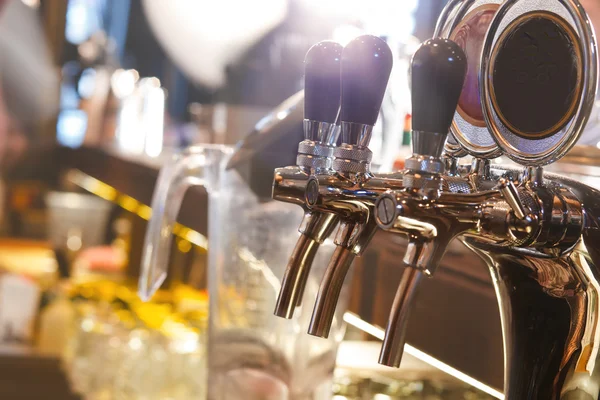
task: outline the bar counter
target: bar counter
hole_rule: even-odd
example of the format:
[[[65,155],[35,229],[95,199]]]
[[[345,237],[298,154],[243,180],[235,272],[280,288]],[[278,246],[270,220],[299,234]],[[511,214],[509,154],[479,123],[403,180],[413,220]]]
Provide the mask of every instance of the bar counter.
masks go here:
[[[412,314],[408,330],[408,343],[467,374],[493,387],[501,388],[503,383],[503,353],[500,320],[495,292],[485,264],[456,240],[450,247],[434,280],[429,278],[422,286],[416,306],[418,310]],[[384,326],[403,270],[400,262],[406,246],[404,240],[380,230],[364,255],[355,261],[350,309],[364,320],[378,326]],[[92,178],[146,206],[150,204],[160,167],[169,156],[164,154],[156,158],[126,154],[113,149],[82,147],[77,149],[57,148],[62,170],[77,170],[80,176]],[[600,186],[592,176],[600,176],[600,150],[591,148],[576,148],[559,163],[553,165],[547,170],[566,173],[576,179],[586,179],[588,184]],[[202,188],[195,188],[186,193],[178,219],[180,224],[202,235],[207,235],[207,194]]]

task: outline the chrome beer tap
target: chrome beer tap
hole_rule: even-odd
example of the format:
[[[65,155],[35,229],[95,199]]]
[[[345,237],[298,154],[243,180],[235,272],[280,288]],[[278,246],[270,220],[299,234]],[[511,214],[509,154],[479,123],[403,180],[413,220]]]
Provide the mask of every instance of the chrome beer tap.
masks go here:
[[[397,192],[387,193],[377,200],[377,220],[381,228],[408,235],[408,246],[403,262],[408,267],[404,274],[395,298],[380,358],[382,364],[399,366],[404,346],[406,323],[423,273],[433,274],[450,241],[460,232],[471,227],[473,218],[468,207],[459,201],[454,205],[449,205],[457,198],[443,199],[443,175],[445,167],[442,152],[463,84],[467,65],[466,56],[458,45],[446,39],[434,39],[425,43],[415,54],[412,61],[413,155],[405,161],[406,169],[401,186],[396,188]],[[435,210],[436,205],[446,203],[445,208],[456,208],[452,211],[464,216],[454,221],[445,218],[446,209]],[[420,211],[423,206],[430,212],[425,214],[426,218],[416,218],[411,214]],[[479,199],[469,198],[471,204]]]
[[[467,129],[459,144],[472,154],[484,128],[496,144],[497,150],[525,168],[505,167],[477,160],[468,173],[447,175],[441,156],[443,142],[453,120],[475,120],[467,107],[457,109],[461,65],[457,60],[464,57],[461,48],[450,40],[438,38],[425,42],[413,58],[413,130],[414,156],[407,160],[403,184],[381,195],[375,204],[377,224],[383,229],[408,236],[409,243],[404,262],[406,267],[393,304],[380,357],[381,364],[396,366],[400,364],[410,312],[417,297],[417,289],[424,276],[432,277],[450,241],[457,238],[487,263],[496,289],[503,329],[505,360],[504,396],[509,400],[600,399],[600,191],[573,180],[544,172],[543,166],[558,160],[573,146],[583,131],[594,102],[598,72],[596,40],[585,12],[577,0],[549,0],[540,11],[538,2],[523,0],[507,0],[497,7],[485,36],[478,73],[481,108],[486,126],[475,125],[480,132],[477,138]],[[471,15],[473,19],[462,24],[451,23],[455,28],[477,23],[487,4],[464,2],[469,9],[456,15]]]
[[[303,292],[311,266],[320,244],[331,235],[338,222],[338,218],[335,214],[310,210],[305,203],[305,191],[307,183],[312,174],[333,175],[332,165],[333,153],[339,134],[339,128],[336,124],[340,107],[340,73],[342,46],[333,41],[324,41],[312,46],[305,57],[304,122],[304,140],[299,144],[296,166],[275,169],[272,198],[276,200],[292,203],[302,206],[305,212],[299,231],[301,234],[288,263],[282,282],[275,309],[275,315],[286,318],[292,318],[295,308],[301,304]]]
[[[328,336],[336,306],[345,277],[354,258],[362,253],[377,229],[373,209],[376,197],[401,178],[401,174],[373,175],[370,170],[372,154],[368,147],[373,127],[377,119],[392,67],[392,52],[384,41],[374,36],[366,35],[355,39],[344,48],[341,57],[341,109],[340,113],[342,144],[334,148],[332,154],[331,168],[311,169],[312,175],[307,179],[306,170],[292,167],[276,170],[273,186],[273,199],[292,202],[304,206],[311,218],[327,219],[328,223],[315,230],[321,241],[328,236],[339,221],[339,226],[335,239],[336,249],[328,265],[318,294],[309,329],[310,334],[323,337]],[[299,277],[308,273],[304,260],[313,257],[317,249],[313,241],[301,238],[294,252],[283,283],[276,309],[276,315],[289,317],[295,300],[290,300],[292,293],[299,293]],[[302,262],[302,269],[296,266]]]
[[[335,171],[334,175],[315,174],[309,181],[306,191],[306,200],[308,207],[312,210],[334,214],[339,218],[340,224],[335,239],[336,248],[327,268],[319,289],[308,332],[314,336],[328,337],[338,299],[346,276],[352,261],[364,251],[377,229],[373,211],[374,202],[377,196],[390,185],[385,183],[400,177],[393,174],[376,176],[371,173],[370,166],[372,154],[368,147],[373,127],[377,119],[391,71],[393,60],[392,53],[385,41],[373,36],[367,35],[356,38],[343,49],[341,73],[342,90],[341,113],[342,144],[335,148],[332,166]]]
[[[305,172],[297,182],[276,174],[273,197],[303,205],[309,213],[331,216],[339,225],[335,241],[337,246],[320,288],[308,333],[327,337],[342,284],[352,261],[368,245],[376,227],[409,237],[404,262],[405,270],[394,300],[379,361],[392,367],[400,364],[410,312],[416,299],[420,281],[433,276],[450,242],[456,238],[486,262],[495,286],[503,328],[505,360],[504,394],[508,400],[600,399],[600,191],[573,180],[544,172],[543,167],[560,159],[573,147],[584,130],[595,101],[598,70],[596,38],[587,15],[577,0],[545,0],[543,6],[535,0],[452,0],[444,11],[437,30],[440,36],[425,43],[414,56],[412,70],[414,155],[407,160],[404,173],[373,175],[369,170],[370,152],[367,148],[389,72],[384,44],[372,37],[362,37],[349,44],[342,53],[342,145],[333,150],[332,170]],[[502,154],[524,168],[492,164],[489,160]],[[458,159],[467,154],[476,157],[470,168],[459,165]],[[445,145],[446,155],[442,154],[449,130],[453,135]]]

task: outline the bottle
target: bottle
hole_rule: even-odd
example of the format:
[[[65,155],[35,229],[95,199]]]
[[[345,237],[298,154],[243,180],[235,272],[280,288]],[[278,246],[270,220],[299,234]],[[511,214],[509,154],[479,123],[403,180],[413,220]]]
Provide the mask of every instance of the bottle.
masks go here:
[[[47,355],[62,356],[71,337],[71,332],[75,317],[75,311],[73,306],[66,294],[65,284],[59,285],[57,298],[52,302],[41,312],[39,320],[39,330],[37,347],[40,352]]]
[[[405,117],[404,124],[402,139],[402,144],[399,151],[393,166],[393,171],[399,171],[404,169],[404,165],[405,159],[412,155],[411,138],[411,134],[412,118],[411,114],[407,113]]]

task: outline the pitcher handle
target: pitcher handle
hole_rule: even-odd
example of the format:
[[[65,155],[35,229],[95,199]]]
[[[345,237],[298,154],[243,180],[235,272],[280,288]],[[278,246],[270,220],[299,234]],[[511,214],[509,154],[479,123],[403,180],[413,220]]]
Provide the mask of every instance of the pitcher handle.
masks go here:
[[[172,239],[172,233],[181,204],[186,192],[191,186],[204,186],[209,194],[218,190],[219,177],[222,167],[233,151],[230,147],[219,145],[199,145],[190,147],[176,155],[161,168],[151,202],[152,213],[146,233],[141,262],[141,268],[138,289],[138,294],[142,300],[148,301],[163,283],[167,275],[169,256]]]

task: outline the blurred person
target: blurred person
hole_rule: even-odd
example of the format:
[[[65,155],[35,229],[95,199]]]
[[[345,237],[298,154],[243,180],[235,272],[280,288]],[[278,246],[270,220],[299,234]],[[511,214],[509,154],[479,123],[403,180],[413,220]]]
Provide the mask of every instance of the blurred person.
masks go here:
[[[59,107],[59,70],[55,65],[47,43],[43,27],[36,9],[28,6],[21,0],[0,0],[0,223],[9,225],[12,233],[18,232],[21,219],[19,202],[12,197],[14,185],[10,183],[5,185],[5,181],[29,180],[32,176],[52,174],[55,169],[56,161],[51,150],[54,145],[55,131],[51,128]],[[5,207],[5,201],[11,198],[10,207]]]
[[[54,119],[59,107],[59,79],[58,70],[54,64],[46,40],[42,25],[36,10],[26,5],[20,0],[0,0],[0,166],[12,165],[25,151],[30,145],[46,143],[53,139],[45,141],[41,134],[43,125]]]

